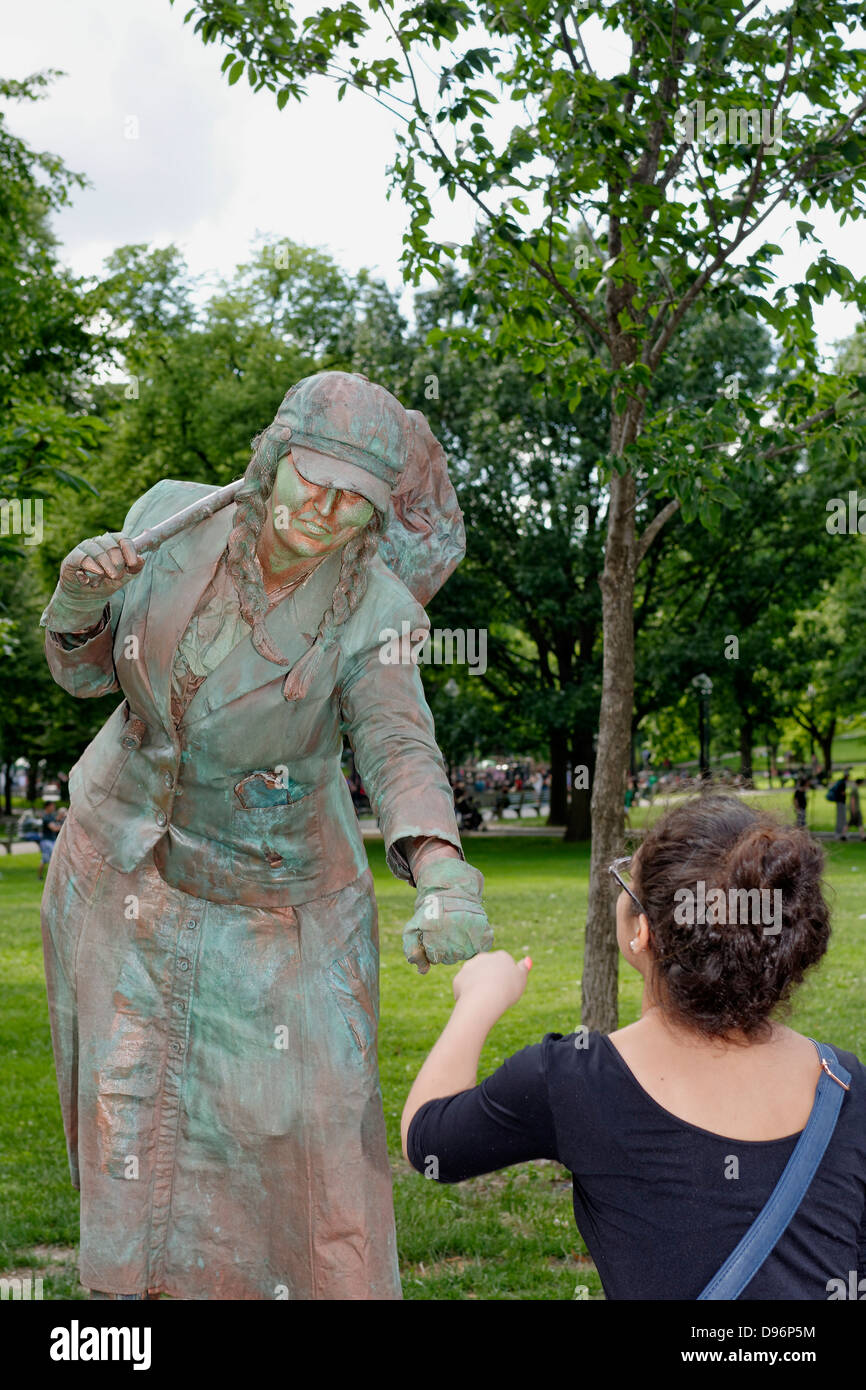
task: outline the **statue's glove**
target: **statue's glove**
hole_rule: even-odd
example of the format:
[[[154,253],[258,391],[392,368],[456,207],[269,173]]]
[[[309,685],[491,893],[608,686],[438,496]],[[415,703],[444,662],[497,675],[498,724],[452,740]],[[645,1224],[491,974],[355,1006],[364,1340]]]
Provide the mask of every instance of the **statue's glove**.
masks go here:
[[[138,555],[131,541],[118,533],[105,533],[101,536],[84,540],[69,553],[61,564],[59,580],[53,596],[40,621],[40,625],[56,632],[82,632],[98,624],[110,596],[124,586],[143,566],[145,558]],[[87,577],[84,583],[80,577],[81,573]]]
[[[417,894],[414,914],[403,930],[403,949],[409,964],[415,964],[421,974],[427,973],[430,964],[453,964],[470,958],[482,951],[489,951],[493,944],[493,934],[482,905],[483,875],[460,858],[435,859],[423,865],[416,878]]]

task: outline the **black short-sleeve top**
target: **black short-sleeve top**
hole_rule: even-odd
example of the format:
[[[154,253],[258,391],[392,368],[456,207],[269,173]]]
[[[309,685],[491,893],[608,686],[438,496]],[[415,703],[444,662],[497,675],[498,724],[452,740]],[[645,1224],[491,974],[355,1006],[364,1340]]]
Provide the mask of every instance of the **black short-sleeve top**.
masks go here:
[[[768,1199],[796,1145],[798,1134],[767,1141],[745,1141],[711,1133],[672,1115],[649,1096],[605,1034],[580,1032],[566,1036],[553,1033],[510,1057],[480,1085],[450,1097],[428,1101],[415,1115],[408,1135],[408,1154],[415,1169],[448,1184],[534,1158],[558,1159],[572,1175],[575,1220],[598,1269],[608,1299],[694,1300],[722,1265]],[[831,1142],[806,1196],[782,1238],[740,1297],[745,1300],[794,1299],[827,1300],[834,1281],[866,1278],[866,1069],[852,1053],[833,1049],[852,1077]]]

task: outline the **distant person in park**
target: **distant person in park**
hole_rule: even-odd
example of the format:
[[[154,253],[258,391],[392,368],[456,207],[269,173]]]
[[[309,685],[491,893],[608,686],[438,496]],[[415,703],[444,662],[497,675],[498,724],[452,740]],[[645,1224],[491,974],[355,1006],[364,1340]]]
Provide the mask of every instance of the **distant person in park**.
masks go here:
[[[50,801],[45,803],[41,820],[40,844],[41,860],[38,874],[39,880],[43,879],[54,848],[55,843],[63,822],[63,817],[58,814],[57,802]]]
[[[866,1269],[866,1067],[850,1052],[825,1048],[778,1022],[780,1009],[827,949],[831,920],[822,888],[823,852],[806,831],[780,825],[733,796],[709,794],[671,809],[649,831],[634,858],[610,866],[621,888],[616,907],[617,940],[625,960],[644,978],[640,1020],[606,1035],[581,1029],[566,1036],[555,1032],[513,1054],[478,1086],[476,1069],[487,1035],[525,990],[531,964],[500,951],[469,961],[453,978],[454,1012],[413,1084],[402,1118],[403,1150],[416,1170],[447,1184],[534,1159],[556,1160],[572,1172],[575,1219],[610,1299],[695,1300],[727,1261],[776,1188],[819,1098],[819,1115],[841,1103],[827,1148],[793,1215],[735,1297],[759,1300],[844,1298],[850,1272]],[[743,890],[781,894],[781,922],[748,910]],[[732,909],[725,925],[715,922],[722,894]],[[710,887],[721,890],[710,908]]]
[[[626,775],[625,799],[625,823],[626,827],[631,828],[630,811],[637,795],[637,779],[632,775]]]
[[[795,810],[796,826],[802,828],[806,827],[807,799],[807,779],[802,775],[797,781],[793,795],[793,799]]]
[[[863,818],[860,799],[860,789],[864,782],[864,778],[859,778],[851,785],[848,798],[848,827],[857,830],[860,840],[864,840],[864,833]]]
[[[831,785],[826,794],[826,799],[835,804],[836,812],[835,835],[837,839],[842,841],[847,840],[846,829],[847,785],[847,777],[844,773],[838,780]]]
[[[481,813],[475,801],[463,783],[458,783],[454,788],[455,810],[460,830],[486,830]]]

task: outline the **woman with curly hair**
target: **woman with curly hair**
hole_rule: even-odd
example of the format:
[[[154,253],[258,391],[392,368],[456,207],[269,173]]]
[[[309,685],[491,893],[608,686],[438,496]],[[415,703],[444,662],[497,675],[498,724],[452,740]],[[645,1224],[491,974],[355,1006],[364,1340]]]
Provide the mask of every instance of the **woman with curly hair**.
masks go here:
[[[672,809],[649,830],[636,856],[610,866],[622,889],[615,912],[620,953],[644,979],[640,1020],[608,1035],[580,1030],[567,1036],[555,1033],[513,1055],[479,1086],[475,1083],[479,1056],[489,1030],[524,991],[531,964],[499,951],[465,964],[453,980],[456,1009],[411,1089],[403,1115],[404,1151],[417,1170],[450,1183],[532,1158],[558,1159],[572,1174],[575,1221],[597,1266],[605,1293],[611,1299],[822,1299],[848,1297],[866,1272],[866,1069],[852,1053],[824,1048],[780,1023],[778,1011],[827,949],[831,924],[821,885],[822,851],[805,831],[782,826],[731,796],[705,795]],[[771,1197],[779,1204],[779,1182],[817,1106],[840,1102],[835,1129],[793,1216],[738,1293],[723,1294],[716,1279],[736,1251],[741,1271],[749,1269],[750,1249],[739,1244]]]
[[[463,860],[448,780],[415,664],[382,661],[381,629],[409,630],[416,642],[429,625],[416,597],[434,593],[462,552],[462,525],[442,454],[422,417],[361,376],[327,371],[290,389],[272,425],[259,436],[234,508],[217,510],[143,558],[130,539],[213,491],[201,484],[164,479],[133,505],[122,531],[84,542],[69,554],[45,615],[47,661],[57,681],[76,698],[122,690],[125,698],[70,773],[71,809],[51,860],[43,903],[43,931],[53,1042],[73,1181],[81,1187],[81,1280],[96,1296],[119,1298],[246,1299],[399,1298],[390,1171],[377,1065],[378,939],[372,880],[341,763],[344,732],[381,825],[390,869],[417,888],[415,911],[403,934],[406,957],[424,974],[432,963],[464,960],[492,943],[481,903],[482,876]]]

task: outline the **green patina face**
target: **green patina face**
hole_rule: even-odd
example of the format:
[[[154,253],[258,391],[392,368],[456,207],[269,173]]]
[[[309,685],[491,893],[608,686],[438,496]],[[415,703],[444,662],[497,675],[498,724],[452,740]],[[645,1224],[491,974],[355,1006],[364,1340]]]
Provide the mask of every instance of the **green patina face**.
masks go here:
[[[294,559],[318,557],[343,546],[368,523],[374,512],[373,504],[359,494],[313,484],[300,475],[289,453],[279,461],[271,501],[271,517],[273,528],[274,549],[273,562],[282,554],[288,564]]]

